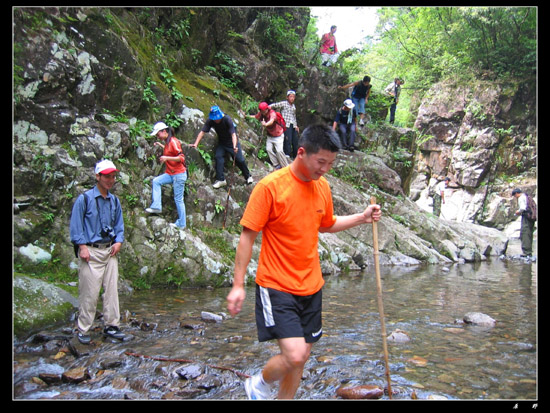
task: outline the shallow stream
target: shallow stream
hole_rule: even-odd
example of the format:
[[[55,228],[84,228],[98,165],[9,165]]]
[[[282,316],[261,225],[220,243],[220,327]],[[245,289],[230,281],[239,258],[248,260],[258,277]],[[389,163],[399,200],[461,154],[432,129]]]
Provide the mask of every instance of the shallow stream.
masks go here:
[[[68,340],[38,340],[34,338],[14,345],[14,399],[244,399],[244,376],[257,373],[271,356],[279,352],[275,343],[257,343],[254,316],[254,289],[250,286],[242,313],[235,318],[228,317],[220,322],[207,322],[200,317],[202,312],[227,313],[225,298],[229,289],[152,290],[121,297],[122,329],[129,337],[129,341],[113,342],[101,337],[101,320],[93,335],[93,345],[84,346],[72,339],[73,352],[67,350]],[[387,334],[400,329],[410,337],[410,341],[403,343],[388,342],[391,382],[394,399],[418,399],[441,398],[460,400],[537,400],[537,264],[495,259],[488,262],[447,266],[382,267],[383,299]],[[360,273],[327,277],[324,292],[324,336],[315,346],[306,367],[296,399],[335,399],[339,386],[370,384],[386,387],[386,381],[374,270],[368,269]],[[33,378],[45,373],[57,375],[77,367],[85,367],[89,378],[77,384],[63,381],[49,385]],[[482,312],[496,320],[496,326],[486,327],[457,323],[467,312]],[[68,334],[72,325],[46,332],[55,336]]]

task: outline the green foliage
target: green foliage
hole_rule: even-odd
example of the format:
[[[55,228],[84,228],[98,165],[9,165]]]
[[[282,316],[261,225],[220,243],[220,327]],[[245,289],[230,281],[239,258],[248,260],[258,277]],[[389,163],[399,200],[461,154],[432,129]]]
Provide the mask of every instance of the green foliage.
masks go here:
[[[258,17],[258,24],[257,29],[260,35],[259,44],[263,49],[272,51],[275,59],[280,62],[284,61],[290,56],[295,56],[301,44],[301,39],[294,29],[293,24],[293,16],[289,13],[285,13],[284,16],[274,15],[271,13],[261,12]]]
[[[153,104],[157,104],[158,100],[156,96],[152,90],[151,87],[156,85],[156,81],[155,83],[150,77],[147,77],[145,86],[143,88],[143,99],[147,102]]]
[[[367,39],[363,49],[344,60],[344,71],[352,81],[366,75],[371,76],[374,91],[382,91],[396,76],[405,78],[406,82],[403,86],[397,113],[397,119],[410,124],[408,104],[413,95],[417,98],[434,83],[445,78],[453,78],[465,81],[483,74],[497,78],[533,76],[536,72],[537,30],[537,11],[535,7],[383,7],[378,10],[379,20],[376,37]]]
[[[177,88],[177,80],[171,70],[165,67],[160,74],[162,78],[164,83],[166,84],[170,91],[173,99],[177,101],[183,98],[184,96]]]
[[[422,73],[432,82],[444,77],[482,71],[488,71],[498,75],[512,74],[518,76],[532,75],[536,65],[536,9],[532,7],[406,7],[402,8],[383,8],[379,11],[381,40],[387,50],[391,51],[391,55],[399,57],[398,64],[414,68]]]

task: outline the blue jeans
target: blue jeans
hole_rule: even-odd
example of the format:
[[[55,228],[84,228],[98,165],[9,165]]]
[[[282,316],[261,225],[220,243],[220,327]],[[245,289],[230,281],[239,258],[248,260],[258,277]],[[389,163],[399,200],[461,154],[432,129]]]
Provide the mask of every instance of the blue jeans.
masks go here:
[[[355,109],[358,115],[359,114],[364,114],[365,112],[365,98],[361,98],[351,97],[352,101],[355,105]]]
[[[186,226],[186,210],[184,202],[184,189],[187,178],[187,172],[183,172],[183,173],[172,175],[165,173],[154,178],[153,183],[153,193],[152,195],[153,201],[150,208],[162,210],[162,197],[161,186],[169,184],[173,185],[174,198],[179,218],[176,222],[176,226],[183,228]]]

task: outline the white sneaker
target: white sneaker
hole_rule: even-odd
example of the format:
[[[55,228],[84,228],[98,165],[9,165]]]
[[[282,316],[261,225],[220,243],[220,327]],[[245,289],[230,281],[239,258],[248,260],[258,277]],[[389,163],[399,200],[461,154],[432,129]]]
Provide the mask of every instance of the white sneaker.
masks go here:
[[[252,184],[254,182],[252,176],[249,176],[249,177],[246,182],[248,184]]]
[[[148,213],[160,213],[163,211],[159,209],[147,208],[144,210]]]
[[[213,184],[213,188],[217,189],[227,185],[225,184],[227,184],[225,180],[221,181],[217,181]]]
[[[247,379],[245,382],[245,391],[249,400],[266,400],[271,398],[271,389],[269,385],[264,382],[261,373]]]

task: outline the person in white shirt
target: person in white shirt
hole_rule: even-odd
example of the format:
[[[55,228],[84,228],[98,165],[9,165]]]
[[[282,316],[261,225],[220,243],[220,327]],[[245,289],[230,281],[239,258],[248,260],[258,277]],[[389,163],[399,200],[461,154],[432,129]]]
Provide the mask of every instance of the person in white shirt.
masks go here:
[[[385,93],[393,98],[392,103],[390,107],[390,121],[389,119],[390,124],[394,124],[395,118],[396,108],[399,101],[399,97],[401,92],[401,86],[404,82],[404,80],[400,78],[396,77],[393,82],[388,85],[385,90]]]
[[[432,197],[433,199],[433,214],[438,217],[440,216],[441,212],[441,205],[445,203],[445,189],[446,189],[451,178],[447,177],[444,180],[436,184],[434,193]]]
[[[521,215],[522,217],[520,233],[521,245],[523,254],[521,255],[524,257],[531,257],[532,253],[532,246],[535,221],[536,220],[530,219],[528,212],[529,201],[528,199],[529,195],[517,188],[512,191],[512,196],[516,198],[518,202],[518,208],[515,213],[517,215]]]
[[[290,89],[287,93],[287,100],[270,104],[270,108],[278,110],[284,118],[286,125],[286,129],[284,132],[284,137],[283,150],[285,154],[292,159],[296,158],[298,147],[299,129],[296,118],[296,108],[295,104],[296,92]]]

